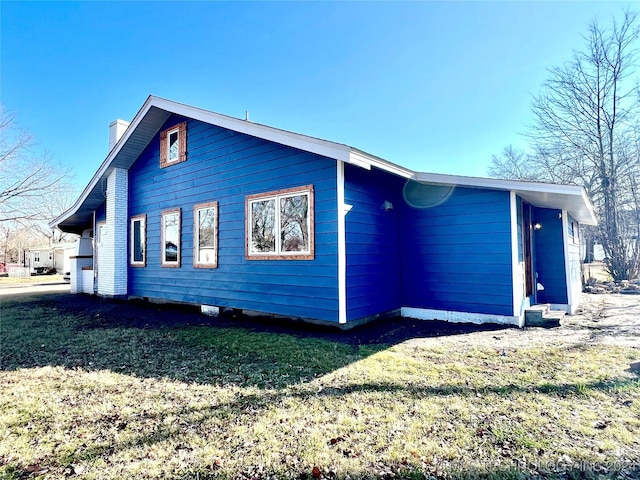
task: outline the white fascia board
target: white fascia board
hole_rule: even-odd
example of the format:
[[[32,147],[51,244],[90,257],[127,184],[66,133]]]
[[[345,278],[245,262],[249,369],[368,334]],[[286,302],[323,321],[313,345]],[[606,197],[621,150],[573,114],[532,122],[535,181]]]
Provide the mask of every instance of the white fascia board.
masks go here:
[[[580,222],[585,224],[596,225],[597,221],[592,204],[583,187],[575,185],[568,185],[510,180],[452,175],[419,172],[415,178],[419,182],[464,186],[474,188],[483,188],[509,191],[513,191],[524,197],[528,193],[549,195],[551,200],[553,196],[560,196],[570,200],[576,211],[576,215],[580,214]]]
[[[564,185],[536,182],[530,182],[489,178],[441,174],[421,172],[416,174],[416,180],[427,183],[438,183],[474,187],[506,190],[557,193],[576,195],[582,195],[584,190],[582,187],[573,185]]]
[[[284,130],[232,117],[163,99],[155,97],[154,106],[168,111],[234,131],[324,156],[370,170],[372,166],[409,179],[415,175],[414,171],[400,166],[346,145]]]
[[[583,189],[582,192],[582,197],[587,210],[591,218],[591,222],[587,222],[583,221],[582,223],[583,223],[594,226],[598,224],[597,218],[595,212],[594,207],[588,195],[587,194],[585,189]]]
[[[149,96],[143,105],[132,120],[122,136],[114,146],[100,166],[92,178],[74,204],[65,212],[48,224],[52,228],[66,220],[78,211],[90,193],[95,188],[105,175],[109,169],[113,160],[139,124],[152,106],[153,102],[157,97]]]
[[[348,163],[370,170],[372,166],[409,179],[415,175],[414,171],[400,166],[347,145],[284,130],[228,116],[156,97],[149,97],[154,99],[154,106],[178,114],[241,133],[260,138]]]
[[[51,228],[63,222],[78,211],[90,193],[108,172],[113,161],[149,111],[153,107],[175,114],[191,118],[234,131],[313,153],[368,169],[374,166],[407,178],[413,176],[415,172],[357,150],[345,145],[260,124],[232,117],[150,95],[138,112],[120,139],[109,153],[82,193],[72,207],[50,223]]]
[[[120,139],[109,153],[73,206],[49,224],[51,228],[63,222],[78,211],[90,193],[109,170],[113,161],[128,140],[149,111],[153,107],[169,112],[198,120],[249,135],[300,149],[345,162],[350,162],[350,147],[340,144],[262,125],[216,113],[172,101],[151,95],[147,99],[134,118]]]
[[[181,115],[234,131],[296,148],[345,162],[349,162],[350,147],[345,145],[276,128],[190,106],[161,98],[151,96],[153,106],[176,114]]]
[[[415,178],[416,172],[401,166],[354,148],[350,148],[350,159],[349,163],[360,166],[367,169],[374,167],[405,178]]]

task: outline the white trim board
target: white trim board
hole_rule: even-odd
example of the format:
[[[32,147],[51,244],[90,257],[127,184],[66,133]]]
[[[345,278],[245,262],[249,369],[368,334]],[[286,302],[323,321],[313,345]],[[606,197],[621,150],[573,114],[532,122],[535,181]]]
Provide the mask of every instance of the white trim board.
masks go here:
[[[422,320],[438,320],[456,323],[465,323],[482,324],[487,323],[504,324],[517,326],[521,326],[519,317],[514,316],[476,313],[417,308],[409,307],[401,307],[401,317],[412,318]]]
[[[574,301],[574,293],[573,291],[574,287],[571,276],[571,258],[569,248],[569,239],[568,230],[569,222],[567,210],[562,210],[562,229],[563,247],[565,267],[565,277],[567,300],[567,305],[563,308],[559,308],[569,314],[573,314],[577,309],[577,305]]]
[[[519,318],[523,316],[522,307],[525,296],[524,267],[524,262],[520,262],[518,259],[518,224],[517,220],[518,216],[518,201],[516,193],[512,191],[510,193],[510,220],[512,276],[512,289],[513,315]]]
[[[338,259],[337,257],[338,268],[338,318],[340,324],[347,324],[346,278],[346,215],[348,210],[345,204],[344,177],[344,162],[337,161],[337,223],[337,237]]]

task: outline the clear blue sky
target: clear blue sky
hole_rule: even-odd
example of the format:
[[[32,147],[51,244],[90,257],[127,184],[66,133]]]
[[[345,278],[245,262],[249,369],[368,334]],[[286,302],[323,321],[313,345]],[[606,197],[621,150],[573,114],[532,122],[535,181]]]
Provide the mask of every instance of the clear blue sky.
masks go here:
[[[117,117],[130,121],[150,93],[243,119],[247,109],[253,121],[354,146],[388,160],[420,171],[485,176],[492,155],[508,144],[525,144],[519,133],[530,119],[530,101],[548,75],[546,69],[570,60],[573,50],[581,48],[589,21],[597,18],[605,24],[632,3],[612,2],[303,2],[1,2],[1,101],[36,138],[38,151],[49,151],[59,163],[73,167],[78,185],[83,188],[108,153],[108,124]]]

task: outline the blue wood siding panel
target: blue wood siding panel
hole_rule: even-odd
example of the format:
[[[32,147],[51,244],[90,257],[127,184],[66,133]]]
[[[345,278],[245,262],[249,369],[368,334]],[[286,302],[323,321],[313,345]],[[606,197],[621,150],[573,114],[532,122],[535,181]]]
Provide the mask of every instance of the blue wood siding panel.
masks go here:
[[[173,116],[162,129],[187,119],[187,161],[163,169],[159,168],[159,139],[157,134],[129,171],[129,216],[147,214],[147,267],[128,269],[129,295],[253,310],[282,315],[338,322],[336,161],[324,157],[231,131],[194,120]],[[245,260],[245,196],[261,193],[313,184],[315,201],[315,260]],[[219,201],[218,269],[193,268],[193,205],[212,201]],[[181,268],[161,268],[160,226],[162,210],[181,207]]]
[[[395,176],[376,169],[368,170],[345,164],[345,203],[352,206],[345,219],[346,244],[346,262],[347,280],[346,284],[347,304],[347,321],[354,320],[401,308],[401,269],[399,243],[399,226],[402,213],[400,203],[403,180]],[[395,206],[391,211],[384,211],[383,204],[387,200]]]
[[[513,315],[513,297],[510,220],[510,198],[508,192],[456,187],[445,201],[433,208],[415,208],[406,203],[402,205],[403,214],[399,230],[401,234],[400,240],[402,269],[402,304],[407,307],[502,315]]]
[[[566,281],[566,273],[564,257],[563,228],[560,210],[533,207],[532,212],[532,223],[541,223],[542,229],[533,231],[534,255],[534,268],[537,275],[537,281],[544,286],[544,291],[537,291],[537,303],[543,303],[568,304]]]

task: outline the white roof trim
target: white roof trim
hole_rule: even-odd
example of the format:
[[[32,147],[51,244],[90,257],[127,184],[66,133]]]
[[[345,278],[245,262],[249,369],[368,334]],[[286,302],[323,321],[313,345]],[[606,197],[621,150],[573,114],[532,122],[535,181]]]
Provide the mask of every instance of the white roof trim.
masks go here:
[[[583,187],[572,185],[564,185],[536,182],[531,182],[490,178],[461,176],[444,174],[428,173],[417,173],[415,179],[422,182],[486,188],[505,190],[522,190],[540,192],[578,194],[582,194]]]
[[[416,181],[427,183],[444,184],[475,188],[485,188],[497,190],[513,191],[534,205],[543,207],[569,210],[578,221],[585,224],[596,225],[597,221],[593,207],[583,187],[575,185],[567,185],[488,178],[474,177],[429,173],[417,173],[415,177]],[[552,207],[554,201],[560,205]]]
[[[296,148],[338,160],[349,162],[349,154],[351,149],[349,146],[272,127],[194,107],[157,97],[150,96],[146,103],[164,110],[231,130]]]
[[[579,196],[583,204],[581,218],[589,223],[589,213],[594,224],[595,218],[591,204],[582,187],[517,181],[416,172],[349,146],[232,117],[150,95],[147,99],[130,124],[98,169],[73,206],[49,224],[52,228],[61,224],[77,213],[89,196],[112,169],[112,164],[151,109],[155,107],[170,114],[177,114],[234,131],[320,155],[367,169],[375,167],[399,176],[429,183],[448,184],[472,187],[506,190],[520,192],[535,192],[574,196]],[[584,214],[585,204],[588,213]]]

